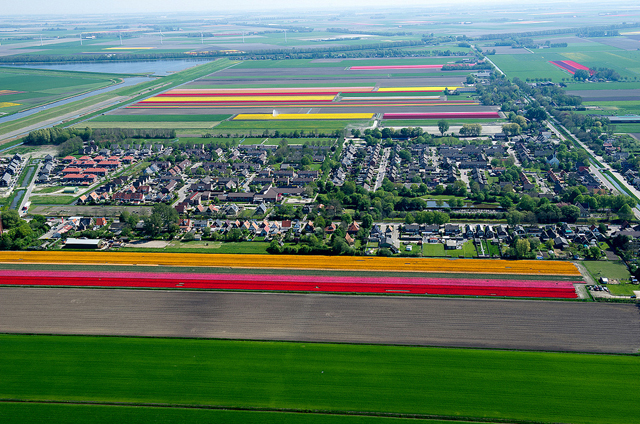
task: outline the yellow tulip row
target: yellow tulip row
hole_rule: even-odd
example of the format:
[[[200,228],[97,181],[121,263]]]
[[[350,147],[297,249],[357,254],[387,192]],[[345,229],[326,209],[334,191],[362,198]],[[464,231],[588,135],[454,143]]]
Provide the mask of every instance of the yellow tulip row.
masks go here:
[[[551,261],[517,261],[495,260],[411,258],[310,256],[209,254],[183,253],[110,252],[57,252],[13,251],[0,253],[0,263],[44,263],[79,264],[154,265],[200,267],[209,267],[292,269],[372,271],[488,274],[569,275],[581,275],[575,265],[569,262]]]

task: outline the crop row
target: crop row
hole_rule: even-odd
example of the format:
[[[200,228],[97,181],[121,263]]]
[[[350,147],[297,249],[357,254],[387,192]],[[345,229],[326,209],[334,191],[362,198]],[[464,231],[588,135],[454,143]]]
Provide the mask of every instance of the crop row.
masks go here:
[[[439,64],[435,64],[433,65],[398,65],[376,66],[353,66],[348,69],[352,70],[391,70],[414,69],[440,69],[445,65]]]
[[[243,121],[258,120],[262,121],[267,120],[342,120],[367,119],[372,119],[375,114],[369,113],[317,113],[313,114],[279,114],[275,115],[271,114],[239,114],[231,120],[238,121]]]
[[[581,275],[575,265],[570,262],[556,261],[522,261],[462,259],[413,258],[305,256],[281,255],[276,256],[260,255],[173,253],[119,252],[86,252],[22,251],[10,252],[0,252],[0,262],[82,264],[143,264],[177,266],[220,267],[266,269],[303,269],[369,271],[418,272],[500,274],[559,275]]]
[[[383,115],[383,119],[455,119],[459,118],[470,119],[478,119],[482,118],[493,119],[493,118],[498,119],[500,118],[499,112],[435,112],[431,113],[386,113]]]
[[[366,278],[318,276],[212,274],[211,275],[191,274],[94,272],[52,271],[0,271],[0,285],[91,287],[144,288],[166,288],[189,289],[275,291],[352,293],[420,294],[521,297],[562,298],[577,298],[575,290],[570,282],[502,280],[463,280],[430,279]]]

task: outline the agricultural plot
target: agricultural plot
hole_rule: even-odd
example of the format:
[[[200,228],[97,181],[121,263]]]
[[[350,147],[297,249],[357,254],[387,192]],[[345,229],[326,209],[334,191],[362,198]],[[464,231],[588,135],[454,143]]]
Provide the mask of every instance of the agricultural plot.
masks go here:
[[[486,260],[462,260],[368,257],[364,258],[354,257],[296,256],[280,255],[276,256],[246,255],[167,254],[157,253],[79,252],[72,257],[62,252],[32,252],[28,251],[14,252],[0,252],[0,261],[8,263],[25,263],[96,264],[100,263],[121,264],[137,263],[141,265],[196,266],[246,268],[285,269],[294,263],[298,269],[385,271],[406,272],[436,272],[541,275],[555,275],[578,276],[581,275],[573,263],[560,261],[546,262],[523,260],[518,261]]]
[[[37,401],[113,403],[172,406],[188,404],[221,408],[330,412],[339,415],[384,413],[429,415],[488,420],[591,423],[613,424],[633,422],[636,380],[640,365],[636,357],[563,353],[526,352],[358,345],[314,344],[180,339],[74,337],[2,335],[3,357],[0,370],[4,378],[0,382],[0,397],[18,400]],[[585,393],[598,393],[600,401],[592,403],[574,402]]]
[[[121,80],[118,76],[106,74],[87,74],[75,72],[39,71],[28,69],[6,68],[0,67],[0,113],[8,114],[50,103],[60,99],[103,88],[114,84]]]
[[[631,50],[626,50],[610,43],[616,37],[609,37],[594,39],[571,39],[581,41],[577,43],[569,43],[568,47],[539,50],[531,50],[529,54],[510,54],[508,49],[503,52],[506,54],[497,54],[490,59],[511,78],[517,77],[523,80],[530,79],[549,79],[555,82],[572,79],[573,74],[579,69],[592,70],[598,68],[606,68],[613,69],[625,78],[636,79],[640,76],[640,54],[637,50],[637,40],[633,40],[635,48]]]
[[[210,132],[215,135],[244,130],[242,134],[251,135],[246,130],[258,131],[271,130],[330,130],[343,129],[351,123],[361,126],[365,125],[378,114],[391,113],[414,113],[429,108],[429,118],[438,119],[453,116],[466,119],[491,118],[500,119],[497,108],[482,106],[475,100],[466,96],[446,96],[445,91],[461,87],[468,72],[459,73],[440,70],[443,65],[450,62],[452,58],[380,59],[327,61],[315,60],[245,61],[233,67],[210,75],[169,91],[140,101],[109,116],[108,120],[116,120],[115,116],[135,116],[138,122],[161,122],[161,115],[177,116],[181,115],[230,114],[232,118],[215,126]],[[147,121],[142,116],[154,116]],[[320,123],[331,120],[331,124]],[[197,129],[198,123],[190,127]]]
[[[65,258],[68,263],[83,263],[81,259],[117,263],[122,260],[150,263],[145,261],[156,259],[158,264],[168,265],[177,260],[183,265],[188,265],[191,261],[200,259],[199,263],[218,268],[223,267],[262,269],[289,269],[294,262],[299,275],[248,274],[242,276],[227,273],[209,274],[171,273],[115,273],[56,271],[0,271],[0,285],[36,285],[89,287],[150,288],[307,292],[399,294],[558,298],[577,298],[572,280],[522,279],[516,277],[520,274],[565,276],[578,275],[574,266],[569,263],[532,262],[512,264],[506,261],[458,261],[431,259],[368,258],[364,260],[342,257],[333,258],[329,261],[322,257],[295,258],[252,255],[213,255],[186,253],[180,255],[135,252],[130,254],[118,253],[105,255],[80,253],[73,259]],[[360,269],[364,271],[395,271],[400,276],[393,278],[370,275],[357,277],[345,276],[315,275],[311,270],[343,270]],[[465,274],[465,278],[448,278],[412,275],[413,272],[439,273],[447,272],[447,267],[451,267],[448,272]],[[479,256],[472,242],[463,245],[461,256],[474,257]],[[65,254],[47,252],[47,254],[35,255],[33,260],[51,261]],[[480,275],[488,272],[515,276],[507,279],[488,279]],[[3,261],[11,261],[12,255],[3,255]],[[17,260],[30,261],[21,256]]]
[[[284,275],[190,274],[93,272],[89,273],[66,271],[28,271],[0,270],[0,285],[91,287],[197,289],[222,290],[281,291],[303,292],[410,294],[485,296],[508,297],[571,298],[577,297],[572,281],[516,280],[507,280],[475,279],[471,277],[464,279],[420,278],[397,278],[314,276],[304,275],[294,276]]]

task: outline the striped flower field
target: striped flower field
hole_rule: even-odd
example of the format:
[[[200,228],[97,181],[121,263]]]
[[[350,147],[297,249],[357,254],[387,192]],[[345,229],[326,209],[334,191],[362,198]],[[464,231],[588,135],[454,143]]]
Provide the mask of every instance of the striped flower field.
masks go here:
[[[83,252],[33,251],[0,251],[0,263],[67,264],[153,265],[197,267],[219,267],[261,269],[339,270],[346,271],[389,271],[402,273],[411,272],[466,273],[516,275],[551,275],[580,276],[580,272],[572,262],[523,260],[517,261],[469,259],[410,258],[380,257],[334,256],[256,255],[224,254],[180,253],[114,252]]]
[[[568,72],[572,75],[578,70],[584,70],[588,71],[590,75],[593,75],[595,72],[591,70],[587,67],[576,62],[569,60],[564,60],[562,61],[551,61],[552,64],[559,67],[564,70]]]
[[[580,275],[575,266],[567,262],[512,261],[490,260],[466,260],[300,256],[234,255],[78,252],[71,256],[66,252],[5,252],[0,255],[0,262],[27,264],[108,264],[104,271],[61,271],[26,269],[16,270],[0,270],[0,285],[87,287],[189,289],[254,291],[394,294],[476,296],[496,297],[576,299],[577,295],[571,280]],[[174,270],[167,272],[118,272],[118,265],[166,265],[178,267],[210,267],[210,272],[191,273]],[[361,272],[360,275],[330,275],[325,271],[342,271]],[[268,273],[268,269],[281,269],[282,273]],[[491,274],[504,276],[500,278],[486,278]],[[451,273],[451,277],[444,277],[445,273]],[[375,271],[386,271],[384,275]],[[237,269],[230,273],[229,268]]]
[[[461,279],[386,277],[356,277],[309,275],[211,274],[171,273],[48,271],[0,270],[0,285],[88,287],[143,288],[201,289],[218,290],[317,292],[346,293],[363,293],[431,295],[450,295],[551,298],[577,298],[572,282],[566,281],[526,280]]]

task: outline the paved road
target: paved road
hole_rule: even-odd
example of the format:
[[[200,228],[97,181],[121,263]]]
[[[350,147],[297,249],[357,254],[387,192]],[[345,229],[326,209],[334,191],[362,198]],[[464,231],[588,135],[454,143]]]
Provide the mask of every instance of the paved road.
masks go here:
[[[608,165],[602,157],[598,156],[585,144],[576,138],[574,137],[581,147],[583,148],[599,162],[603,165],[601,167],[591,161],[590,170],[606,187],[614,192],[618,192],[627,196],[627,193],[621,192],[609,178],[602,171],[608,171],[612,173],[624,187],[638,198],[640,199],[640,192],[627,182],[625,178],[619,173]],[[570,132],[560,124],[556,122],[555,123],[547,122],[553,131],[563,140],[566,138],[553,126],[556,125],[561,127],[568,133]],[[633,211],[636,218],[640,219],[640,207],[634,207]]]
[[[374,186],[369,191],[374,192],[381,187],[385,176],[388,164],[388,160],[390,153],[391,148],[384,148],[382,157]]]
[[[640,349],[640,316],[637,305],[550,301],[518,301],[514,300],[360,296],[131,290],[15,288],[0,288],[0,332],[146,336],[365,343],[546,350],[633,353]]]

